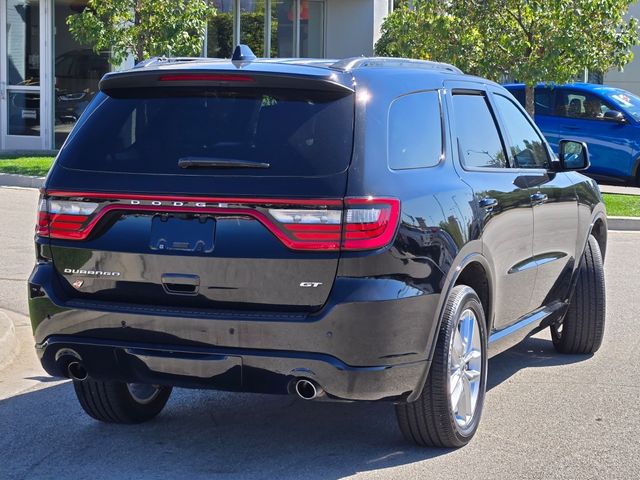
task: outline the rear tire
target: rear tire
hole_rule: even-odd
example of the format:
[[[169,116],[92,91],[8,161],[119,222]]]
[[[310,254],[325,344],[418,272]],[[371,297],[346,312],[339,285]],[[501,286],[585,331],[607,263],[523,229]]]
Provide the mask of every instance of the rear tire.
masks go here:
[[[603,263],[600,249],[596,239],[590,235],[580,264],[577,282],[569,308],[562,322],[551,326],[551,334],[554,346],[558,352],[566,354],[588,354],[595,353],[601,346],[604,334],[606,311],[605,283]]]
[[[73,381],[74,388],[80,404],[86,413],[95,419],[107,423],[130,424],[140,423],[150,420],[160,413],[166,404],[173,388],[165,386],[154,386],[138,384],[129,384],[122,382],[112,382],[95,380],[90,378],[83,381]]]
[[[486,389],[487,367],[487,340],[485,316],[481,303],[475,291],[468,286],[460,285],[453,288],[445,304],[443,317],[430,370],[423,390],[416,401],[396,404],[396,413],[400,428],[406,439],[421,446],[448,448],[455,448],[465,446],[474,435],[479,424]],[[469,332],[469,321],[473,321],[473,330],[469,335],[462,332]]]

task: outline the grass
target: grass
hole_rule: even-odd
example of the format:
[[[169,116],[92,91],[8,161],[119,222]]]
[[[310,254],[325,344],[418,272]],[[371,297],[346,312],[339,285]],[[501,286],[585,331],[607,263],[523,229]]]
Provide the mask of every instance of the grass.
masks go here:
[[[53,161],[54,157],[18,157],[20,158],[0,159],[0,173],[8,173],[35,176],[45,176],[49,170]]]
[[[640,196],[619,194],[612,194],[604,193],[603,196],[607,211],[608,216],[640,217]]]

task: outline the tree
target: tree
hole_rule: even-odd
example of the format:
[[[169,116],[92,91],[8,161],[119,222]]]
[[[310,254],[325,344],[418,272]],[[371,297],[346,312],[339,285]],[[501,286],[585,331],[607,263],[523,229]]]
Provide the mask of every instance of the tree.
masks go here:
[[[629,6],[635,0],[415,0],[413,8],[404,6],[394,11],[384,22],[381,37],[375,47],[378,55],[421,58],[452,63],[466,72],[499,81],[505,78],[516,79],[525,83],[526,110],[534,115],[534,88],[537,83],[566,83],[571,81],[586,68],[596,72],[604,72],[615,67],[621,68],[633,58],[630,48],[638,42],[638,21],[634,18],[624,19]]]
[[[67,22],[70,32],[79,43],[89,45],[96,51],[110,51],[112,63],[119,64],[132,54],[137,62],[152,56],[189,56],[200,55],[207,22],[215,13],[215,9],[205,0],[89,0],[82,13],[69,16]]]

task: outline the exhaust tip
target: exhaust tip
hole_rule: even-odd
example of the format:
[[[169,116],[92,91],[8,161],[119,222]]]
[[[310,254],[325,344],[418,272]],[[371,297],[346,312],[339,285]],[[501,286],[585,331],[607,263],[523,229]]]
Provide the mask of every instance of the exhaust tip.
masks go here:
[[[88,373],[84,366],[80,362],[74,361],[75,362],[70,362],[67,368],[68,373],[70,378],[77,381],[85,381],[88,377]]]
[[[298,379],[295,384],[295,391],[299,397],[305,400],[312,400],[316,398],[324,393],[321,387],[317,386],[314,382],[307,379]]]

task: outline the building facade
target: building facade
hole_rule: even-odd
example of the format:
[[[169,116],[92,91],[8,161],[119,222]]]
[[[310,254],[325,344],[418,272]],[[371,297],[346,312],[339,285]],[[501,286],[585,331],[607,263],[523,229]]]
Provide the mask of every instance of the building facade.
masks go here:
[[[70,33],[66,21],[69,16],[82,12],[86,6],[87,0],[0,0],[0,151],[29,150],[50,150],[59,148],[82,112],[96,93],[100,77],[114,68],[109,62],[109,52],[94,52],[90,46],[80,45]],[[206,56],[228,58],[237,43],[247,43],[259,57],[312,57],[335,58],[372,54],[384,18],[393,8],[393,0],[208,0],[219,12],[209,24],[203,43],[203,52]],[[132,66],[130,62],[117,68]]]
[[[640,44],[632,48],[634,55],[633,61],[620,70],[614,69],[606,73],[604,80],[605,84],[627,90],[637,95],[640,95]],[[640,19],[640,2],[636,2],[629,7],[628,15]]]

